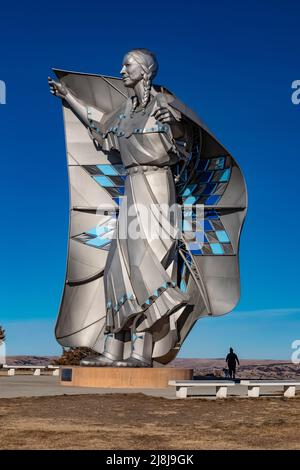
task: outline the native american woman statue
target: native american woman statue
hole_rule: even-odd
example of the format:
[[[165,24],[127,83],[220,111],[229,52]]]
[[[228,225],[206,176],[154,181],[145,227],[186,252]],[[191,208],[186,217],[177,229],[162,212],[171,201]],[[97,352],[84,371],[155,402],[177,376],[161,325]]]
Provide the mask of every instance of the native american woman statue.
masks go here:
[[[222,315],[232,310],[238,302],[240,290],[238,256],[239,238],[246,212],[247,200],[246,188],[240,168],[232,157],[191,110],[164,87],[152,84],[159,66],[153,53],[146,49],[133,49],[125,55],[121,71],[122,79],[99,75],[93,75],[55,70],[58,81],[49,79],[51,93],[61,98],[63,107],[70,188],[70,229],[66,280],[56,328],[56,338],[61,345],[70,347],[83,346],[91,348],[95,353],[82,361],[82,365],[128,367],[151,367],[155,363],[166,364],[175,357],[188,333],[200,317]]]

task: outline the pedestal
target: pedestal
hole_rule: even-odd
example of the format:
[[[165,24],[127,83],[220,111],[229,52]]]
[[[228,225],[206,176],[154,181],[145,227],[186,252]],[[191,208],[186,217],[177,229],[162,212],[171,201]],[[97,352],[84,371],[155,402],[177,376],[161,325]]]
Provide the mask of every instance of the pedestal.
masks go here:
[[[68,386],[90,387],[109,388],[139,388],[143,389],[150,388],[167,388],[169,380],[191,380],[193,377],[193,369],[185,369],[161,367],[157,368],[123,368],[101,367],[67,366],[62,366],[60,372],[60,377],[61,385]]]

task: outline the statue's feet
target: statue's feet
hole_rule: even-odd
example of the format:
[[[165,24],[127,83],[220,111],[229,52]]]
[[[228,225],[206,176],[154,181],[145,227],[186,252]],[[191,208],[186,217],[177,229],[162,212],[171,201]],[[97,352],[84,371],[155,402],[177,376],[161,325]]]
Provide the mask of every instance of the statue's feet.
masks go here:
[[[103,367],[108,367],[113,366],[114,361],[111,359],[103,355],[91,355],[93,356],[88,356],[80,361],[80,365],[83,366],[91,366],[96,367],[94,366]]]
[[[149,364],[149,363],[142,360],[138,359],[134,357],[129,357],[128,359],[124,360],[122,360],[114,361],[113,364],[114,367],[126,367],[135,368],[139,367],[146,368],[152,367],[152,364]]]

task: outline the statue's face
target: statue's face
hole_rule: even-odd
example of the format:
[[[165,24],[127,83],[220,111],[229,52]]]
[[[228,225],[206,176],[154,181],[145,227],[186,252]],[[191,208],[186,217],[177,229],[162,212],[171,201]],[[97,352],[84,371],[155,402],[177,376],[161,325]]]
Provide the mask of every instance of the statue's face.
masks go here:
[[[127,54],[124,58],[122,68],[120,72],[121,73],[123,82],[125,86],[130,88],[134,88],[137,83],[143,79],[143,70],[140,64],[129,54]]]

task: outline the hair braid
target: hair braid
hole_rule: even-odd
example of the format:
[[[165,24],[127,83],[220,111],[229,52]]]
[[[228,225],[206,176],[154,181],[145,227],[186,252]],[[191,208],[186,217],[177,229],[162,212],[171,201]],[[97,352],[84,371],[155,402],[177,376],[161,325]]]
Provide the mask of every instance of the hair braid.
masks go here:
[[[134,96],[132,99],[132,107],[130,112],[130,116],[133,117],[133,115],[138,105],[138,100],[137,96]]]
[[[142,104],[141,102],[144,114],[146,111],[146,107],[149,101],[150,97],[150,93],[152,81],[151,79],[151,75],[148,70],[147,72],[144,73],[143,82],[144,90],[144,94],[142,100]]]

